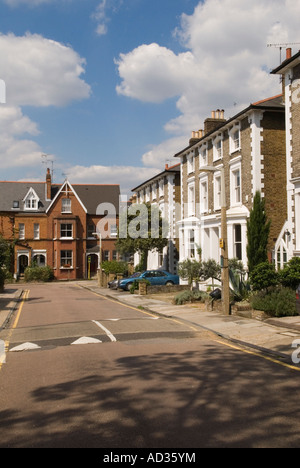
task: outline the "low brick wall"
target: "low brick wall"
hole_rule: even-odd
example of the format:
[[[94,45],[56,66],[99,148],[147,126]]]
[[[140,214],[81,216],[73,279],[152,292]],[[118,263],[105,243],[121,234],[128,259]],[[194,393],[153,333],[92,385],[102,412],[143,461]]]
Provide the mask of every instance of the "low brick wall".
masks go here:
[[[246,304],[243,305],[238,303],[231,306],[231,314],[234,316],[240,316],[246,318],[254,319],[256,320],[263,321],[270,318],[270,316],[265,313],[265,312],[257,310],[252,309],[250,305],[246,305]]]
[[[181,292],[182,291],[189,290],[189,287],[185,285],[171,285],[169,286],[147,286],[147,294],[160,294]]]

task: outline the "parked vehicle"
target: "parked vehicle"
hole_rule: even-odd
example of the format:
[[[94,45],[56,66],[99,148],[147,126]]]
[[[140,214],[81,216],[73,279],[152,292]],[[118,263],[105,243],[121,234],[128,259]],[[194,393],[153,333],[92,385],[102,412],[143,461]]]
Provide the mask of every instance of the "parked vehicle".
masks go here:
[[[113,289],[118,289],[118,285],[119,281],[116,277],[114,280],[108,282],[108,288]]]
[[[147,280],[153,285],[179,285],[179,275],[174,275],[166,271],[160,270],[147,270],[134,278],[130,277],[131,278],[124,279],[119,282],[119,288],[123,289],[128,291],[135,280],[139,281],[143,279]]]

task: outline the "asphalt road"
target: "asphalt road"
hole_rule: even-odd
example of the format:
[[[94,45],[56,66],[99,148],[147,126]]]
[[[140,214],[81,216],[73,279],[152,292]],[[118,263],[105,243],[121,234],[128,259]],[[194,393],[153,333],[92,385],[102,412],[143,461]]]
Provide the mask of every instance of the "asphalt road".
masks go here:
[[[300,373],[221,342],[214,335],[176,320],[156,317],[149,313],[122,305],[98,296],[71,283],[67,284],[31,285],[26,300],[12,318],[10,328],[0,333],[0,338],[7,343],[6,361],[0,369],[0,447],[44,447],[134,449],[142,448],[173,449],[215,447],[300,447],[300,424],[299,397]]]

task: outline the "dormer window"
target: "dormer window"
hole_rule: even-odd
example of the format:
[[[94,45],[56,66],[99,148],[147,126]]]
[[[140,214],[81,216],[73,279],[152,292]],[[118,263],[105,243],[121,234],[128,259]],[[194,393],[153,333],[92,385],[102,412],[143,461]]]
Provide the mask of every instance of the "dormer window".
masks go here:
[[[31,188],[27,194],[23,201],[24,203],[24,210],[29,211],[39,210],[38,209],[39,198],[33,188]]]

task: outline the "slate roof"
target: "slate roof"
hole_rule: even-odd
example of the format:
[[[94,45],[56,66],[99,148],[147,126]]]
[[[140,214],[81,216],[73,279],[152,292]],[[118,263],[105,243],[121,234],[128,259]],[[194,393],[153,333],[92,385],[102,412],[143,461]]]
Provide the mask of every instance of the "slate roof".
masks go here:
[[[15,213],[22,212],[31,214],[38,213],[45,213],[52,201],[61,187],[61,185],[53,184],[51,188],[51,201],[46,201],[46,182],[12,182],[0,181],[0,212],[10,212]],[[120,185],[86,185],[77,184],[71,185],[87,210],[88,214],[95,215],[98,205],[102,203],[111,203],[116,207],[117,215],[119,211],[119,205]],[[31,187],[33,188],[40,200],[39,206],[37,210],[24,211],[23,201]],[[19,208],[13,208],[14,201],[19,202]]]

